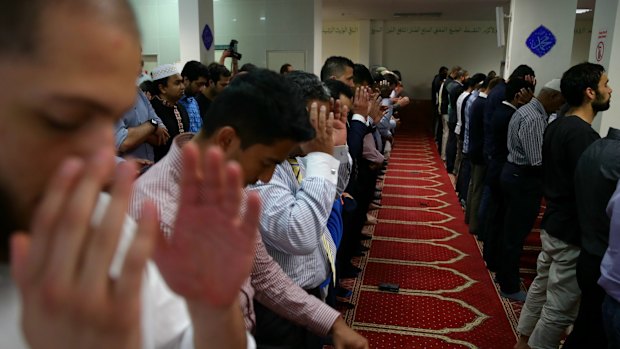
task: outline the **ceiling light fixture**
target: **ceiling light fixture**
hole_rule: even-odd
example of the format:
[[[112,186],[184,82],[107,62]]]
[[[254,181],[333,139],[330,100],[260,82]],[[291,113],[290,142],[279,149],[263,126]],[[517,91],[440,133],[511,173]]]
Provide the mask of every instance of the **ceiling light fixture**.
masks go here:
[[[442,16],[442,12],[398,12],[393,14],[394,17],[440,17]]]
[[[592,9],[587,9],[583,8],[585,9],[576,9],[576,14],[584,14],[592,11]]]

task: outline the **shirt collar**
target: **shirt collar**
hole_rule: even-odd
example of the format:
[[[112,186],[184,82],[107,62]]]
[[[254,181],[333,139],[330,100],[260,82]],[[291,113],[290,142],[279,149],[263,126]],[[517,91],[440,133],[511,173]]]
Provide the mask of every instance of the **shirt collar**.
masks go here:
[[[519,109],[510,103],[506,101],[502,101],[502,105],[503,104],[510,107],[515,110]]]
[[[620,130],[615,128],[610,127],[607,134],[606,138],[617,140],[620,140]]]
[[[489,96],[484,92],[480,92],[478,96],[479,97],[486,98]]]
[[[184,133],[175,137],[173,141],[169,151],[161,161],[168,162],[170,166],[172,175],[175,182],[180,183],[182,166],[182,147],[190,141],[194,137],[194,133]]]
[[[367,125],[368,125],[368,119],[359,114],[355,114],[352,116],[352,120],[360,121],[361,122]]]
[[[540,101],[535,97],[534,96],[530,102],[539,112],[542,115],[546,117],[548,117],[549,116],[545,110],[544,107]]]
[[[160,101],[165,106],[171,108],[176,108],[176,104],[172,104],[156,95],[154,98]]]

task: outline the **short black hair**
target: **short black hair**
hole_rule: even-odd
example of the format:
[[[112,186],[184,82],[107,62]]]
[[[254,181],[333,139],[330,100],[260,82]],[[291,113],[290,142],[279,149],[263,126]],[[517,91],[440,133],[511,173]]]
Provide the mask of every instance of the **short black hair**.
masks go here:
[[[300,71],[294,71],[290,73],[285,75],[285,79],[292,82],[297,85],[302,94],[303,98],[306,102],[313,100],[328,101],[330,100],[330,96],[329,92],[323,83],[319,80],[317,76],[311,73]]]
[[[479,85],[486,80],[487,76],[485,74],[481,73],[476,73],[466,81],[467,86],[470,86],[474,88],[478,87],[478,85]]]
[[[535,73],[533,69],[530,67],[526,65],[522,64],[517,67],[512,73],[509,78],[509,80],[511,79],[518,78],[523,79],[528,75],[532,75],[530,76],[535,77]]]
[[[354,63],[348,58],[340,56],[330,56],[325,62],[321,70],[320,76],[322,81],[324,81],[328,79],[332,76],[342,75],[345,71],[346,67],[350,67],[350,68],[354,69]]]
[[[202,77],[209,79],[209,74],[206,66],[201,63],[197,61],[188,61],[184,66],[181,72],[181,76],[184,78],[188,78],[189,82],[195,81]]]
[[[439,69],[438,73],[440,74],[445,73],[447,73],[449,69],[449,68],[445,66],[441,66]]]
[[[605,71],[604,67],[602,65],[586,62],[578,64],[570,68],[563,74],[560,85],[561,91],[567,103],[572,107],[580,106],[583,102],[585,97],[584,93],[587,88],[590,88],[598,92],[598,85],[601,78]]]
[[[240,67],[239,72],[249,72],[253,70],[257,69],[257,66],[251,63],[245,63]]]
[[[154,86],[154,82],[151,80],[144,80],[139,86],[139,87],[142,91],[146,93],[147,92],[151,93],[151,95],[153,94]]]
[[[292,65],[288,63],[286,63],[282,65],[280,69],[280,74],[284,74],[284,73],[288,72],[289,67],[292,67]]]
[[[315,131],[310,122],[308,112],[301,93],[296,84],[277,73],[266,69],[258,68],[245,74],[238,75],[231,83],[211,104],[200,134],[200,138],[209,138],[220,128],[228,126],[233,128],[237,133],[241,141],[241,148],[245,149],[256,144],[270,145],[277,141],[284,140],[291,140],[295,142],[304,142],[315,138]]]
[[[520,92],[522,88],[534,90],[533,84],[529,82],[524,79],[511,79],[506,83],[505,96],[505,101],[511,102],[515,98],[516,94]]]
[[[156,80],[153,81],[152,89],[151,94],[154,96],[158,95],[162,92],[161,91],[159,87],[160,85],[166,87],[168,86],[169,77],[166,77]]]
[[[208,79],[214,83],[217,83],[221,78],[222,77],[229,77],[231,76],[231,72],[224,65],[214,62],[207,66],[208,74]]]
[[[53,1],[45,0],[24,0],[22,1],[2,1],[0,5],[0,45],[1,49],[0,56],[14,55],[19,56],[32,56],[37,53],[37,48],[41,46],[41,26],[46,17],[47,11],[60,10],[72,15],[79,15],[112,23],[126,31],[139,40],[140,36],[132,6],[125,0],[94,1],[90,0],[57,0]]]
[[[335,100],[339,99],[341,94],[351,99],[352,99],[354,95],[352,90],[350,86],[338,80],[330,79],[324,82],[325,85],[329,91],[331,97]]]
[[[393,70],[392,72],[397,76],[399,81],[402,81],[402,75],[400,71],[398,70]]]
[[[365,65],[361,64],[354,64],[353,75],[353,80],[355,85],[362,85],[365,83],[368,85],[372,85],[374,79],[373,79],[372,75],[369,70]]]

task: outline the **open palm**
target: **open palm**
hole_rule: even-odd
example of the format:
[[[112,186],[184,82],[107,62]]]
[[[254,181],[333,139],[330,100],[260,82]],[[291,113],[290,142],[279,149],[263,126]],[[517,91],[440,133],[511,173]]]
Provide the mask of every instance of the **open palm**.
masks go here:
[[[247,200],[247,209],[243,218],[240,213],[242,197],[241,170],[237,164],[226,164],[222,152],[216,149],[209,149],[205,152],[200,170],[198,162],[199,153],[195,144],[190,143],[183,147],[183,169],[180,204],[172,237],[167,241],[162,241],[156,252],[156,260],[161,272],[171,289],[189,301],[197,301],[206,302],[213,306],[227,306],[236,300],[243,281],[248,278],[253,263],[256,234],[260,210],[260,202],[257,194],[251,194]]]

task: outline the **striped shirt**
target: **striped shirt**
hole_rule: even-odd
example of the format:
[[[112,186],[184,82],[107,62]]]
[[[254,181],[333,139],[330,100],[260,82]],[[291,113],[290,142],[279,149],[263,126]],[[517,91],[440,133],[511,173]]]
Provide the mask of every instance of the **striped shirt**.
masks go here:
[[[325,304],[315,297],[308,294],[290,279],[270,256],[262,242],[260,234],[257,234],[256,248],[254,263],[250,276],[242,286],[239,298],[244,316],[246,328],[250,331],[254,328],[255,318],[252,299],[254,298],[279,315],[305,327],[315,333],[323,336],[327,334],[340,313]],[[169,152],[161,161],[157,163],[136,181],[130,204],[130,213],[135,219],[139,219],[140,209],[145,200],[151,200],[158,209],[160,220],[160,228],[165,235],[170,236],[173,232],[179,204],[182,161],[181,149],[183,145],[190,141],[194,134],[185,133],[175,138]]]
[[[513,114],[508,127],[508,139],[507,144],[509,153],[507,158],[508,162],[522,166],[542,166],[542,148],[544,131],[547,125],[547,120],[548,116],[543,106],[538,99],[533,98],[530,102],[522,106]]]
[[[259,192],[262,203],[262,210],[259,229],[269,254],[278,262],[286,274],[298,285],[305,289],[312,289],[318,287],[329,277],[330,267],[329,259],[322,242],[322,236],[326,235],[332,251],[337,251],[327,227],[327,224],[336,194],[337,172],[339,161],[329,154],[314,152],[302,158],[297,158],[303,180],[299,183],[289,162],[284,162],[278,165],[270,182],[266,183],[260,182],[248,188]]]

